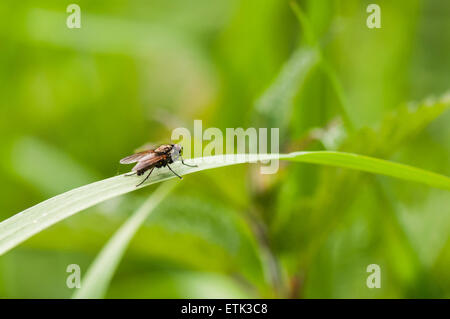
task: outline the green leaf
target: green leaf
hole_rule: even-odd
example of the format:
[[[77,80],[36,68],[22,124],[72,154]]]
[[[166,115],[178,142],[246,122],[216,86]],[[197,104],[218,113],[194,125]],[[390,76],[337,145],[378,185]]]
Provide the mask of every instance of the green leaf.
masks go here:
[[[154,192],[133,214],[116,232],[99,253],[87,272],[86,276],[83,280],[81,288],[74,294],[73,298],[102,298],[104,295],[116,269],[129,243],[139,228],[151,213],[175,186],[176,184],[172,182],[163,185]]]
[[[338,99],[338,106],[346,128],[351,133],[354,129],[354,124],[349,114],[349,103],[341,83],[338,78],[337,74],[331,65],[324,57],[323,51],[320,46],[312,25],[308,17],[296,2],[292,1],[290,4],[302,28],[308,45],[315,48],[319,56],[319,64],[327,77]]]
[[[267,123],[269,127],[286,127],[289,121],[293,106],[293,100],[305,81],[310,71],[316,66],[319,61],[319,52],[316,48],[304,47],[299,47],[284,65],[272,84],[255,103],[255,108],[258,114],[260,121]]]
[[[367,155],[381,157],[389,157],[392,153],[396,151],[409,140],[413,138],[420,133],[434,120],[450,109],[450,93],[448,92],[436,98],[429,97],[425,100],[417,103],[410,103],[399,107],[394,111],[387,114],[377,127],[373,128],[369,127],[362,128],[348,138],[341,146],[338,150],[348,152],[363,153]]]
[[[443,189],[450,190],[450,179],[446,176],[438,174],[414,167],[384,160],[357,154],[339,152],[325,151],[319,152],[308,152],[292,153],[283,158],[293,161],[327,165],[358,170],[378,174],[385,175],[397,178],[425,184],[429,186]]]
[[[135,186],[141,181],[142,177],[120,175],[74,189],[40,203],[19,213],[0,223],[0,254],[3,254],[35,234],[78,212],[111,198],[133,191],[146,186],[173,178],[175,176],[166,168],[162,168],[155,171],[150,179],[140,187]],[[266,154],[262,155],[250,154],[243,156],[228,155],[224,156],[216,156],[192,159],[190,163],[197,163],[199,167],[188,167],[178,163],[173,164],[173,168],[180,176],[203,170],[238,164],[280,159],[292,161],[320,164],[353,169],[372,173],[381,174],[406,180],[418,182],[434,187],[450,190],[450,181],[448,177],[417,168],[370,157],[349,153],[322,151],[316,152],[299,152],[287,154]]]

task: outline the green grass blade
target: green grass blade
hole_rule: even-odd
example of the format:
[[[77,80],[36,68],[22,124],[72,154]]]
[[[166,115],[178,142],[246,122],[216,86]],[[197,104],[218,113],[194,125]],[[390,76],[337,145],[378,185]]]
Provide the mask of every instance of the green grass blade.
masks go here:
[[[155,208],[170,192],[177,183],[170,182],[162,185],[137,209],[116,232],[103,248],[91,265],[82,281],[81,288],[76,291],[73,297],[78,299],[97,298],[103,298],[116,269],[129,243],[139,228]]]
[[[432,187],[450,190],[450,178],[446,176],[411,166],[371,157],[367,156],[350,153],[327,151],[320,151],[318,152],[304,152],[292,153],[281,157],[281,159],[285,159],[293,161],[327,165],[332,166],[357,170],[371,173],[384,175],[409,181],[421,183]]]
[[[0,255],[11,249],[35,234],[78,212],[111,198],[130,192],[145,186],[173,178],[175,176],[166,168],[155,170],[150,180],[138,188],[136,186],[142,178],[138,177],[125,177],[121,175],[110,178],[74,189],[49,199],[23,211],[7,219],[0,223]],[[218,156],[193,159],[190,163],[198,163],[199,167],[190,168],[177,163],[173,164],[173,168],[180,176],[208,169],[244,163],[250,163],[262,160],[280,159],[333,166],[353,169],[377,174],[381,174],[402,179],[422,183],[434,187],[450,190],[450,179],[445,176],[409,166],[369,157],[355,154],[338,152],[320,151],[316,152],[300,152],[281,155],[277,154],[257,155],[249,154],[245,156],[224,156],[222,161],[217,160]]]

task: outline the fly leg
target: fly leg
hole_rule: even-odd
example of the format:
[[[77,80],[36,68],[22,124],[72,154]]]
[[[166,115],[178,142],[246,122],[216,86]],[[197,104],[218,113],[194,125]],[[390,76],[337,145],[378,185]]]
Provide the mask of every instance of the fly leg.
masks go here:
[[[151,174],[154,169],[154,167],[153,167],[145,178],[138,184],[135,186],[137,187],[141,185],[149,178]]]
[[[183,157],[179,156],[181,157],[181,161],[183,165],[190,167],[198,167],[198,165],[189,165],[184,163],[184,161]]]
[[[133,173],[128,173],[123,176],[132,176],[138,173],[136,172],[131,172]]]
[[[167,164],[167,166],[172,172],[173,173],[178,177],[181,179],[182,179],[182,177],[178,175],[175,171],[173,171],[171,167]]]

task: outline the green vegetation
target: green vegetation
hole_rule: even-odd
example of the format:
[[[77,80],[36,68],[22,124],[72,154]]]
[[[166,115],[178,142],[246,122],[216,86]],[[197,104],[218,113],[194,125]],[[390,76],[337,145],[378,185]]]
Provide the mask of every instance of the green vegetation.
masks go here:
[[[450,62],[445,55],[450,49],[450,5],[441,1],[381,1],[382,29],[366,28],[366,1],[305,1],[255,0],[251,1],[158,1],[79,2],[82,14],[82,29],[67,29],[65,6],[49,0],[39,3],[6,1],[0,5],[0,11],[10,17],[1,19],[0,90],[2,101],[0,111],[2,199],[0,205],[0,297],[36,298],[204,298],[227,297],[359,298],[450,297],[450,159],[450,93]],[[192,128],[194,119],[200,119],[209,127],[280,127],[280,153],[267,156],[282,159],[278,174],[260,175],[259,164],[233,165],[229,163],[200,164],[196,169],[174,164],[174,169],[186,178],[179,182],[165,169],[156,170],[147,184],[136,188],[139,178],[121,176],[125,169],[117,161],[145,142],[168,142],[174,127]],[[66,287],[67,265],[80,264],[82,275],[81,290]],[[368,264],[381,265],[382,288],[369,290],[366,285]]]

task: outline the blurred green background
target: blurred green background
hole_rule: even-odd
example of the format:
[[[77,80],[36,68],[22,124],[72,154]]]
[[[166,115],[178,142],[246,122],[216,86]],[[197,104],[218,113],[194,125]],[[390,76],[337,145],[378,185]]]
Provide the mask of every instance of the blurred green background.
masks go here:
[[[280,127],[281,151],[334,149],[371,155],[450,175],[450,114],[434,106],[432,99],[450,90],[450,2],[441,0],[405,1],[310,0],[297,1],[310,22],[309,29],[300,23],[289,0],[76,1],[81,8],[81,29],[66,28],[68,1],[16,1],[0,1],[0,220],[5,219],[58,193],[126,171],[117,161],[147,142],[169,142],[173,127],[193,127],[193,119],[201,119],[205,127]],[[131,243],[108,290],[107,298],[214,298],[218,297],[341,298],[450,298],[450,197],[448,192],[394,179],[315,165],[283,163],[277,175],[260,175],[257,165],[241,165],[188,175],[153,214]],[[0,258],[0,298],[69,298],[74,291],[66,287],[66,266],[79,263],[83,275],[105,242],[156,187],[151,186],[91,208],[43,231]],[[366,25],[368,3],[378,3],[381,8],[382,29],[369,29]],[[381,266],[381,289],[368,289],[366,266],[375,263]],[[308,31],[319,44],[324,63],[319,62],[317,49],[311,49]]]

